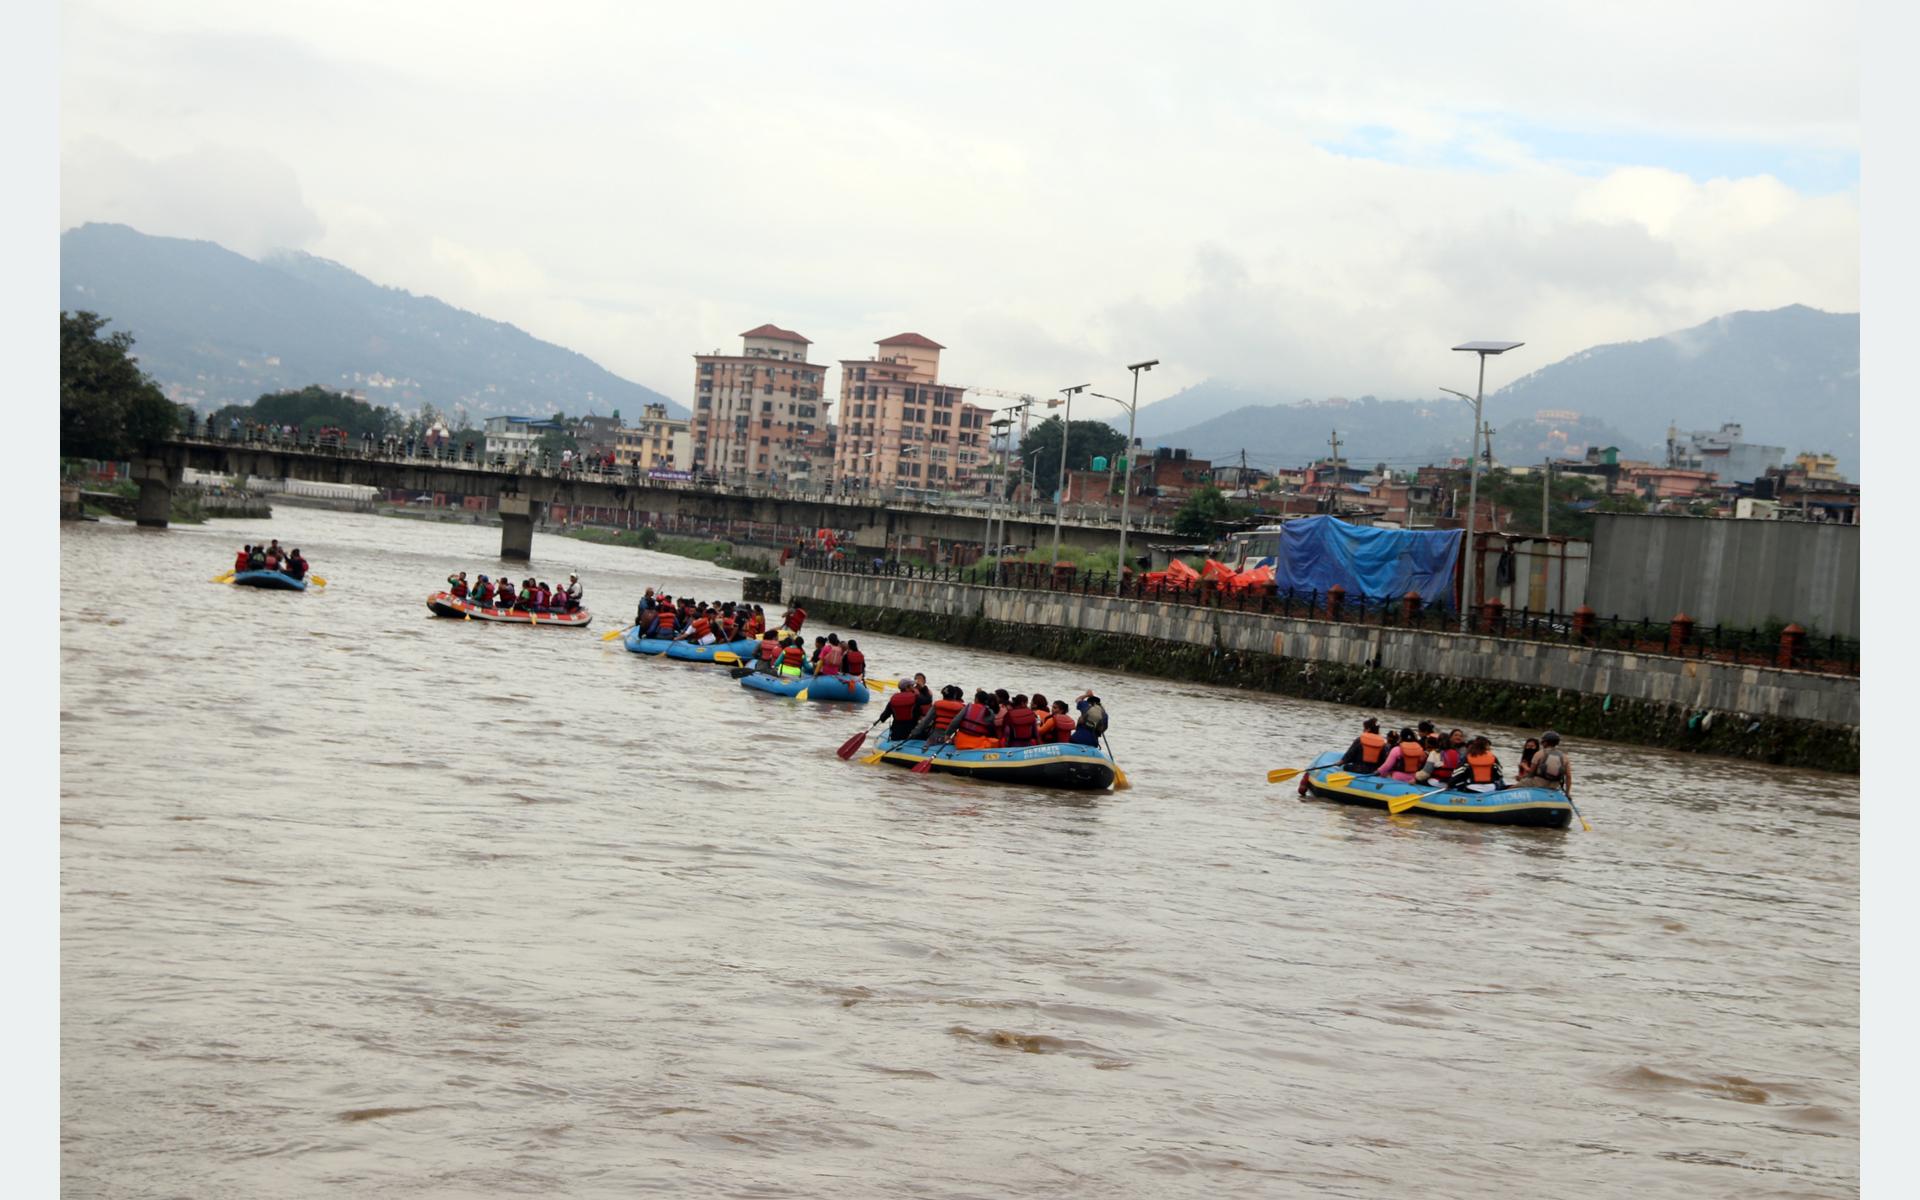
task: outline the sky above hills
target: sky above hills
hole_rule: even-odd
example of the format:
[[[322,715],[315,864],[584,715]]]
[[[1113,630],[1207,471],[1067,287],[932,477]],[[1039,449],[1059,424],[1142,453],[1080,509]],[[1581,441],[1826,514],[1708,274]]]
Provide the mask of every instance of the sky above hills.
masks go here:
[[[1278,389],[1285,395],[1435,395],[1435,385],[1471,388],[1471,361],[1446,347],[1476,337],[1529,343],[1489,373],[1489,388],[1592,345],[1658,336],[1739,309],[1859,309],[1859,91],[1855,6],[1829,3],[1210,5],[692,6],[337,3],[321,6],[69,0],[61,7],[61,226],[116,220],[153,234],[205,238],[254,256],[282,246],[332,258],[375,279],[509,322],[688,402],[694,353],[737,346],[738,332],[768,320],[813,338],[815,359],[863,357],[877,338],[914,329],[948,345],[944,375],[960,382],[1034,393],[1084,381],[1122,396],[1128,360],[1163,360],[1142,383],[1143,402],[1209,377]]]

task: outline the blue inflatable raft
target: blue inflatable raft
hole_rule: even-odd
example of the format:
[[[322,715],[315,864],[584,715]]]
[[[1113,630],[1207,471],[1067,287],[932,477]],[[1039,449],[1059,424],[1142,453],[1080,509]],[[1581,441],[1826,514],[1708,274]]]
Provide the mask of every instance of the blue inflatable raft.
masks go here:
[[[637,627],[627,629],[623,639],[623,644],[628,651],[644,655],[659,655],[664,653],[674,644],[670,639],[658,638],[643,638],[639,636]]]
[[[304,591],[309,586],[304,578],[295,578],[278,571],[264,570],[248,570],[234,573],[230,583],[241,586],[270,589]]]
[[[936,746],[930,755],[924,740],[894,742],[883,738],[878,744],[881,761],[908,768],[932,756],[931,771],[966,776],[988,781],[1081,790],[1105,790],[1114,784],[1117,772],[1111,759],[1098,747],[1067,743],[1055,743],[1029,747],[970,750],[959,750],[949,745]]]
[[[735,641],[702,646],[689,641],[673,641],[665,652],[667,657],[685,661],[702,662],[713,662],[717,653],[728,652],[743,660],[750,660],[758,647],[758,639],[743,639]]]
[[[1408,812],[1483,823],[1555,828],[1567,828],[1573,816],[1572,805],[1560,791],[1543,788],[1509,788],[1485,792],[1443,789],[1371,775],[1354,775],[1340,767],[1341,753],[1332,752],[1319,756],[1306,773],[1309,792],[1320,799],[1385,808],[1391,800],[1409,795],[1418,797]]]
[[[849,702],[863,705],[870,701],[871,694],[863,679],[846,676],[811,677],[780,677],[763,673],[755,673],[741,677],[739,681],[744,688],[776,695],[793,697],[805,688],[808,700]]]

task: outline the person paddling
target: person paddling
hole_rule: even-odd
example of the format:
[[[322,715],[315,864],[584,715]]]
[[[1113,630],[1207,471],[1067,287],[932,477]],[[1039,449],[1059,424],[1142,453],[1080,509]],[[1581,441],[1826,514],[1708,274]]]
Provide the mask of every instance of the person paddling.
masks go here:
[[[866,671],[866,662],[864,654],[858,649],[857,641],[849,639],[845,644],[841,670],[845,676],[864,680]]]

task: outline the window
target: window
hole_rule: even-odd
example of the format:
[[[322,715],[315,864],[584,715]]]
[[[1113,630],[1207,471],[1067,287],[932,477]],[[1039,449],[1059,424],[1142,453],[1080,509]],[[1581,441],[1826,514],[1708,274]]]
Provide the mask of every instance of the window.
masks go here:
[[[856,373],[855,376],[857,380],[865,381],[866,377],[866,369],[863,365],[855,369]]]

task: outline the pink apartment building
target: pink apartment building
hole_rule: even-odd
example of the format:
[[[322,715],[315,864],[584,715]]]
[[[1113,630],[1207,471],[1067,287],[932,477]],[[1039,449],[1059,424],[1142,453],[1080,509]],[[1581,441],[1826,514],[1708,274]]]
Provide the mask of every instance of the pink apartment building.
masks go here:
[[[974,476],[988,461],[987,407],[964,402],[965,388],[939,381],[940,344],[917,333],[903,333],[876,342],[877,354],[869,360],[841,360],[841,409],[834,460],[835,476],[844,486],[879,488],[903,487],[945,491],[972,490],[986,485]]]
[[[808,338],[767,323],[742,334],[743,346],[740,355],[696,355],[696,388],[692,424],[693,468],[728,481],[771,480],[799,483],[811,478],[813,463],[826,439],[828,400],[821,398],[826,365],[807,362]]]

